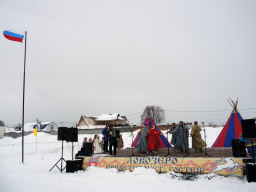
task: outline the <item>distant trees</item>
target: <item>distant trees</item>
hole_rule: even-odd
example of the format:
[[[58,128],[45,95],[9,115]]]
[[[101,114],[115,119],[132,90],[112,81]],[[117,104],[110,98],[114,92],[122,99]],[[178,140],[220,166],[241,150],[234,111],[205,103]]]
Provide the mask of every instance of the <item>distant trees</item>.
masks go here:
[[[143,114],[141,116],[141,123],[143,123],[146,117],[149,115],[156,124],[160,123],[165,122],[165,113],[164,109],[163,109],[159,106],[146,106],[146,108],[144,110]]]

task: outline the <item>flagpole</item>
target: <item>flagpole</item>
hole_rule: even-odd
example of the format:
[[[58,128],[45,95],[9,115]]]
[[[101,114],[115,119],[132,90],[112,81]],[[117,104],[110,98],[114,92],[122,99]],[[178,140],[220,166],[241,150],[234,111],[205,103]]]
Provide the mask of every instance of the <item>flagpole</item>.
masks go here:
[[[36,137],[36,153],[37,151],[37,135]]]
[[[27,31],[25,31],[25,44],[24,59],[24,69],[23,84],[23,101],[22,116],[22,163],[24,163],[24,114],[25,98],[25,77],[26,61],[26,47],[27,35]]]

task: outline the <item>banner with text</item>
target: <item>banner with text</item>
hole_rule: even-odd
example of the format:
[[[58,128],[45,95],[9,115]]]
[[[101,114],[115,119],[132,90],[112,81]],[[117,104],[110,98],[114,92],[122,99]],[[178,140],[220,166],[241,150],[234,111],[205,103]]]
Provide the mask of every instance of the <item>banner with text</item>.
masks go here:
[[[243,176],[243,158],[234,158],[230,157],[226,158],[187,158],[165,157],[121,157],[117,158],[113,157],[101,157],[97,158],[89,157],[85,157],[83,163],[83,169],[85,170],[89,167],[87,166],[103,167],[107,169],[114,168],[120,171],[124,171],[128,170],[131,171],[138,167],[143,167],[153,169],[160,173],[169,172],[186,173],[203,174],[214,173],[219,175],[234,176]]]

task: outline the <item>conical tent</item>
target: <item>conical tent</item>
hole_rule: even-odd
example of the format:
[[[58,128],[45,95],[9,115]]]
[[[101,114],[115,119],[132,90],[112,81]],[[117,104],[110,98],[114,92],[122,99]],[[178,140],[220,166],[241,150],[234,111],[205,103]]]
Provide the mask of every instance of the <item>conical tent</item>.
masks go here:
[[[144,122],[141,128],[142,130],[144,124],[145,125],[146,125],[150,131],[151,128],[153,124],[154,126],[155,124],[155,127],[160,133],[161,131],[154,122],[151,118],[147,117]],[[160,145],[161,148],[168,148],[168,145],[170,149],[172,147],[170,143],[168,141],[164,135],[160,135],[161,140],[159,141],[161,142]],[[136,146],[140,138],[140,134],[138,135],[137,135],[131,146],[131,147],[138,148],[138,146]]]
[[[212,146],[213,147],[232,147],[232,139],[238,139],[239,137],[242,133],[242,129],[241,120],[243,119],[237,109],[238,100],[235,102],[234,102],[230,99],[231,100],[230,104],[233,108],[233,110],[226,124],[223,128],[216,140]]]

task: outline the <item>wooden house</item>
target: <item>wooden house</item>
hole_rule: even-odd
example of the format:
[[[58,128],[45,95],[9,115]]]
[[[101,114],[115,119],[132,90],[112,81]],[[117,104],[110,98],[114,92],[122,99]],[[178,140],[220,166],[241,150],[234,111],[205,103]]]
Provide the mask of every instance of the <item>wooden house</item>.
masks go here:
[[[115,128],[116,127],[122,127],[127,126],[129,125],[126,117],[121,115],[117,113],[113,114],[104,114],[97,117],[92,117],[81,115],[81,116],[78,123],[78,128],[81,129],[91,129],[104,128],[108,123],[108,125],[113,124]]]

